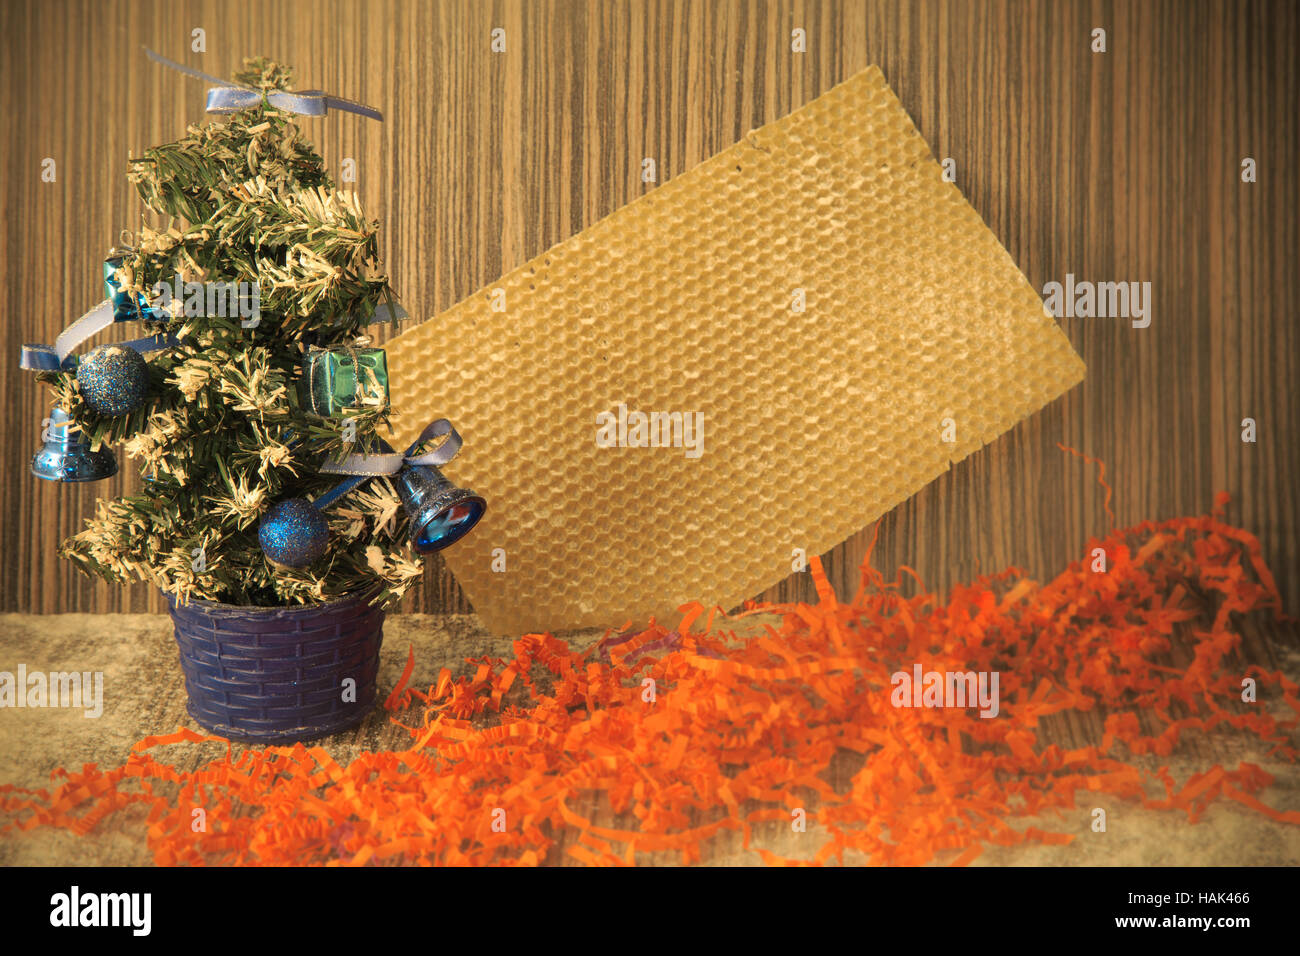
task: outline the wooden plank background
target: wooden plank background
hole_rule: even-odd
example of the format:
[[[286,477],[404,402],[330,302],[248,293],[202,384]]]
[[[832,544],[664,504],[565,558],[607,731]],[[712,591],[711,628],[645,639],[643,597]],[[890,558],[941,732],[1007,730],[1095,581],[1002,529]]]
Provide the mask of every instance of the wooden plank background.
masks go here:
[[[56,544],[93,511],[93,498],[139,487],[129,462],[115,479],[87,487],[55,486],[28,475],[47,396],[16,364],[19,343],[45,341],[101,297],[100,262],[123,228],[137,228],[142,207],[124,176],[127,158],[203,119],[204,85],[147,62],[141,45],[223,77],[246,55],[266,54],[296,67],[299,88],[319,87],[382,108],[384,124],[341,115],[303,122],[332,169],[355,157],[366,212],[383,220],[380,246],[395,286],[412,315],[429,317],[641,194],[640,159],[655,157],[662,183],[872,63],[878,64],[937,156],[955,159],[958,184],[1035,286],[1065,278],[1153,282],[1152,324],[1141,330],[1115,319],[1062,319],[1063,328],[1090,367],[1086,383],[969,459],[883,519],[875,555],[888,574],[905,562],[937,588],[1013,564],[1047,578],[1084,553],[1088,537],[1107,528],[1094,470],[1056,448],[1059,440],[1106,461],[1119,523],[1206,511],[1220,488],[1234,495],[1230,519],[1258,534],[1291,612],[1300,598],[1297,361],[1297,11],[1292,3],[475,2],[24,2],[0,6],[0,106],[12,132],[0,141],[0,221],[4,226],[0,286],[9,290],[0,371],[6,423],[0,486],[0,611],[163,611],[162,600],[143,585],[121,590],[81,577],[55,556]],[[424,583],[407,598],[408,611],[465,611],[465,600],[438,560],[430,560]],[[832,580],[848,588],[867,545],[864,532],[828,556]],[[775,588],[768,597],[811,596],[806,575]],[[1258,183],[1240,183],[1241,158],[1258,161]],[[1241,418],[1258,421],[1258,443],[1240,442]],[[1092,28],[1106,29],[1107,53],[1090,52]],[[793,28],[807,30],[807,53],[789,51]],[[491,53],[490,31],[505,28],[507,52]],[[40,181],[44,158],[57,161],[57,183]],[[207,52],[190,52],[193,29],[206,30]]]

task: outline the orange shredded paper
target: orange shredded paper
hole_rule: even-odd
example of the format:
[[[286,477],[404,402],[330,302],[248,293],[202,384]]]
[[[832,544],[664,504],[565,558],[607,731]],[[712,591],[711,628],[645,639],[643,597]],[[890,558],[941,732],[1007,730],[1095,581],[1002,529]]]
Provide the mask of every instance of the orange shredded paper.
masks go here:
[[[1079,561],[1042,586],[1014,568],[954,589],[945,602],[926,592],[909,597],[865,561],[854,599],[841,602],[813,558],[817,604],[746,605],[781,617],[756,637],[739,638],[714,611],[689,605],[679,630],[626,628],[580,650],[546,634],[527,634],[513,643],[513,658],[475,658],[461,677],[444,668],[427,691],[410,685],[414,654],[385,704],[390,712],[409,712],[410,749],[361,755],[342,767],[321,747],[274,747],[226,753],[191,773],[166,759],[165,748],[222,739],[185,730],[141,740],[123,767],[56,772],[52,791],[0,786],[0,832],[58,826],[83,835],[134,804],[147,806],[147,841],[157,864],[532,864],[570,859],[589,865],[627,865],[665,850],[686,863],[702,861],[724,830],[739,834],[744,849],[769,864],[974,862],[990,845],[1069,843],[1073,836],[1013,824],[1051,808],[1080,815],[1075,792],[1092,791],[1199,818],[1213,800],[1229,799],[1281,823],[1300,824],[1300,813],[1273,810],[1256,796],[1273,781],[1257,764],[1211,767],[1179,783],[1165,766],[1143,769],[1134,757],[1171,755],[1186,732],[1231,728],[1261,744],[1271,758],[1296,759],[1287,735],[1298,725],[1240,701],[1243,677],[1256,679],[1259,697],[1300,713],[1296,684],[1236,658],[1243,614],[1281,611],[1278,593],[1253,535],[1222,523],[1223,494],[1211,515],[1139,524],[1088,544],[1107,550],[1105,574]],[[1000,713],[983,719],[976,708],[895,707],[890,678],[918,664],[926,671],[999,673]],[[1101,744],[1068,750],[1042,741],[1042,718],[1091,711],[1104,716]],[[757,845],[775,826],[801,854],[794,859]],[[833,787],[830,766],[847,758],[857,767],[845,786]],[[1192,655],[1184,667],[1171,664],[1175,641]],[[206,829],[193,829],[194,808],[205,810]]]

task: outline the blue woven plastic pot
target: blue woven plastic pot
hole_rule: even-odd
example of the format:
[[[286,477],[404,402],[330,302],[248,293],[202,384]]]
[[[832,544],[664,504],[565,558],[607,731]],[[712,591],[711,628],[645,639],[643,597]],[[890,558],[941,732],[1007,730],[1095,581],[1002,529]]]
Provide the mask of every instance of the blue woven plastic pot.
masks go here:
[[[367,604],[367,596],[348,597],[322,605],[283,607],[246,607],[197,600],[180,607],[169,594],[170,609],[188,693],[188,713],[207,730],[234,739],[267,743],[311,740],[348,729],[360,722],[375,703],[384,611]],[[345,694],[345,679],[355,680],[355,692]]]

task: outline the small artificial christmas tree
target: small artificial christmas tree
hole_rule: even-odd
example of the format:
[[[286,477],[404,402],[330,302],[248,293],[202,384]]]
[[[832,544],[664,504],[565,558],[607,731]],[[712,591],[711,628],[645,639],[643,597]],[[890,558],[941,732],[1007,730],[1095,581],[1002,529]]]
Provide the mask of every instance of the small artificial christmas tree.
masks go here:
[[[266,94],[288,88],[292,73],[283,66],[258,58],[246,60],[236,83],[261,92],[261,101],[133,160],[128,176],[159,221],[143,225],[137,243],[112,262],[113,279],[153,330],[175,335],[179,345],[151,353],[146,364],[132,349],[104,346],[82,359],[80,368],[41,372],[58,405],[94,444],[122,443],[128,456],[140,460],[146,481],[140,493],[98,504],[97,514],[60,549],[83,570],[117,583],[135,579],[153,583],[182,605],[194,598],[231,605],[280,606],[323,603],[343,595],[369,594],[376,605],[392,605],[423,571],[405,540],[408,518],[390,477],[370,477],[323,512],[307,504],[339,485],[340,475],[321,473],[322,464],[352,455],[390,452],[375,433],[387,424],[386,382],[379,382],[381,398],[362,388],[364,341],[357,339],[379,310],[395,303],[385,276],[377,273],[376,222],[365,220],[355,195],[336,190],[318,153],[301,137],[290,113],[272,108]],[[364,404],[339,411],[319,408],[302,382],[307,361],[341,357]],[[215,310],[175,296],[159,313],[158,289],[186,289],[177,283],[245,283],[258,291],[256,321],[231,308]]]

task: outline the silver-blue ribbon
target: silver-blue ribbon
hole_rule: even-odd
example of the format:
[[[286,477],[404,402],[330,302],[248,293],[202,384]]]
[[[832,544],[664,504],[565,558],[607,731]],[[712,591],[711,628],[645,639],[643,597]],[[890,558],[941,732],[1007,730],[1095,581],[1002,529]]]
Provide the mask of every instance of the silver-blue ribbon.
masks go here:
[[[71,354],[77,347],[118,320],[112,300],[104,300],[68,326],[56,339],[54,345],[25,344],[20,347],[20,368],[38,371],[67,371],[76,367],[77,359]],[[143,353],[177,346],[181,342],[175,335],[159,334],[152,336],[116,344]]]
[[[430,423],[405,453],[397,453],[370,455],[354,454],[339,462],[326,462],[318,469],[323,473],[371,477],[394,474],[406,465],[441,465],[450,462],[462,447],[462,440],[448,419],[439,419]],[[419,456],[414,456],[415,450],[428,441],[447,435],[447,440],[430,452]]]
[[[381,322],[390,322],[408,318],[410,316],[401,305],[397,304],[390,305],[386,304],[381,304],[376,306],[375,310],[368,320],[368,324],[373,324]],[[358,321],[361,317],[358,313],[354,313],[351,317],[354,322]]]
[[[134,318],[133,314],[124,315],[115,306],[113,300],[104,300],[79,318],[61,332],[53,345],[39,344],[23,344],[20,348],[20,368],[36,371],[69,371],[76,367],[77,359],[71,354],[83,343],[116,321],[127,321]],[[118,344],[143,353],[174,347],[181,343],[176,335],[162,333]],[[409,317],[400,305],[385,305],[378,305],[369,320],[371,324]]]
[[[313,502],[318,509],[324,509],[372,477],[392,475],[409,466],[442,465],[451,461],[462,447],[462,438],[448,419],[439,419],[430,423],[404,453],[391,453],[375,455],[352,455],[340,462],[325,462],[319,469],[321,473],[350,475],[347,479]],[[426,442],[445,435],[446,439],[440,446],[423,455],[415,456],[416,450]],[[391,447],[380,439],[384,447]]]
[[[255,107],[263,103],[275,109],[306,116],[323,116],[332,108],[383,121],[382,113],[374,108],[318,90],[294,91],[273,90],[265,91],[241,84],[232,84],[193,68],[182,65],[146,48],[146,54],[156,62],[185,74],[217,85],[208,90],[206,109],[208,113],[227,114]]]

